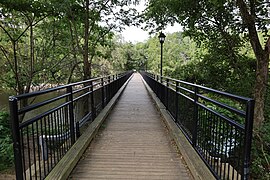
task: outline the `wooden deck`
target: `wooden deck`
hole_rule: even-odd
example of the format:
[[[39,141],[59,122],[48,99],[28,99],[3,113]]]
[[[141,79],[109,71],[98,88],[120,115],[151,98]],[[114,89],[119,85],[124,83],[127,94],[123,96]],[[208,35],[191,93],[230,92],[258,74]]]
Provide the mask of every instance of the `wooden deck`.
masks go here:
[[[167,179],[176,179],[178,180],[193,179],[189,173],[174,145],[169,136],[161,118],[158,112],[146,90],[139,74],[135,74],[129,83],[113,110],[108,117],[104,125],[83,156],[70,176],[70,179]]]

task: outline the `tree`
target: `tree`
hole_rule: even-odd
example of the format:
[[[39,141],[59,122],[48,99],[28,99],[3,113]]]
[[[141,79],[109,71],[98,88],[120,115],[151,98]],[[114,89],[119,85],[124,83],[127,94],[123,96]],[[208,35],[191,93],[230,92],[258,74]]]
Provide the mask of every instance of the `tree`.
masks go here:
[[[157,29],[162,29],[169,23],[173,23],[177,22],[183,25],[186,33],[194,38],[198,42],[207,42],[209,48],[224,54],[225,52],[231,61],[237,63],[238,55],[238,51],[242,44],[247,39],[242,37],[244,33],[250,42],[255,55],[257,64],[256,71],[256,82],[254,88],[255,107],[254,124],[256,128],[260,127],[264,121],[264,109],[266,88],[268,73],[270,46],[270,37],[268,33],[267,27],[269,27],[269,3],[267,0],[253,1],[243,1],[245,0],[229,1],[225,0],[217,1],[201,0],[203,1],[189,0],[171,0],[167,1],[161,0],[150,0],[149,5],[145,13],[145,18],[150,21],[153,21],[158,26]],[[264,42],[260,42],[258,33],[263,31],[266,38]],[[148,27],[154,27],[154,24],[149,23]]]
[[[34,44],[35,35],[34,34],[34,27],[47,16],[47,12],[40,2],[35,2],[31,7],[29,1],[18,2],[12,1],[13,2],[2,1],[0,5],[2,5],[1,10],[1,17],[0,28],[5,35],[11,42],[11,49],[10,44],[5,41],[1,43],[1,50],[5,57],[12,72],[12,74],[15,78],[15,83],[10,83],[13,85],[13,89],[19,94],[28,93],[32,84],[33,78],[35,72],[34,63],[35,59]],[[27,105],[27,100],[21,101],[21,106],[23,107]],[[29,40],[27,44],[27,37]],[[26,33],[29,31],[29,34]],[[7,80],[11,80],[10,78]]]
[[[259,127],[263,124],[264,120],[264,113],[265,99],[266,89],[268,81],[268,74],[270,47],[270,35],[267,35],[268,32],[267,27],[270,23],[266,21],[269,20],[269,10],[270,10],[268,1],[252,1],[248,4],[243,0],[237,0],[237,6],[239,7],[241,14],[243,26],[248,29],[248,34],[250,42],[257,60],[256,77],[256,82],[254,90],[255,104],[255,127]],[[256,26],[258,22],[258,27],[265,31],[266,40],[264,44],[260,42]]]

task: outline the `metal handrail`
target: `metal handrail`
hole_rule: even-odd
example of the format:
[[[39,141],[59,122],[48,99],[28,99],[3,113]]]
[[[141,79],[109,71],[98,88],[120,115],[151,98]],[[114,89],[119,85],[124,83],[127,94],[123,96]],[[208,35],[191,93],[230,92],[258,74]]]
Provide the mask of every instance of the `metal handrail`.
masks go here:
[[[181,130],[191,144],[213,174],[218,179],[249,179],[250,160],[254,107],[255,103],[253,99],[232,94],[184,81],[157,75],[146,72],[141,72],[144,79],[164,105],[167,111],[174,120],[176,124]],[[219,101],[219,97],[226,98],[231,100],[236,103],[241,104],[242,108],[237,108],[223,102]],[[206,95],[211,92],[211,96]],[[210,97],[215,95],[215,99]]]
[[[91,123],[95,118],[133,73],[132,71],[123,73],[91,79],[44,90],[10,97],[9,99],[13,141],[15,162],[16,176],[17,179],[44,179],[52,169],[71,147],[79,137],[84,125],[88,122]],[[48,94],[54,92],[62,92],[53,97],[47,98],[41,102],[33,103],[24,107],[22,106],[26,100],[31,99],[29,101],[38,96]],[[30,117],[28,114],[29,112],[34,112]],[[84,109],[77,113],[80,107]]]

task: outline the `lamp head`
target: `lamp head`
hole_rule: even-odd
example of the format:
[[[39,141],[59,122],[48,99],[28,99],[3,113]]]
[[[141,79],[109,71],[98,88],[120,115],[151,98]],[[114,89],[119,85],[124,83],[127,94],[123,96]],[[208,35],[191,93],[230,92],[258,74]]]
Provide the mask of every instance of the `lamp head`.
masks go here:
[[[161,31],[158,37],[161,44],[163,44],[165,40],[166,36],[162,31]]]

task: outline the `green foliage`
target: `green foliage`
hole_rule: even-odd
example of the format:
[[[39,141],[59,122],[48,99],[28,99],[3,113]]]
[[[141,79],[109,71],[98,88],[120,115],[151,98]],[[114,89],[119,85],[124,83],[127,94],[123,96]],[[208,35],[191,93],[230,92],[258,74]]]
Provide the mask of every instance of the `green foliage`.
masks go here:
[[[181,72],[176,70],[180,68],[180,67],[187,63],[192,62],[196,59],[197,51],[195,42],[193,41],[188,37],[184,37],[182,33],[181,32],[177,32],[175,33],[165,35],[167,36],[164,44],[163,45],[164,50],[163,51],[163,72],[164,76],[177,77],[178,72],[179,74]],[[160,70],[160,44],[158,39],[156,35],[154,37],[148,40],[145,44],[146,49],[145,50],[147,58],[147,62],[148,70],[150,70],[155,73],[159,74]]]
[[[219,106],[209,102],[204,102],[207,106],[208,107],[228,118],[234,121],[240,123],[238,124],[243,124],[245,123],[245,119],[244,118],[240,116],[235,113],[228,110]],[[246,104],[239,101],[233,100],[229,98],[216,95],[207,94],[207,96],[214,100],[215,100],[233,108],[236,108],[234,109],[245,111]]]
[[[137,14],[135,9],[128,6],[131,2],[137,4],[138,0],[119,0],[103,2],[98,0],[88,1],[90,6],[86,9],[86,4],[87,0],[68,0],[64,3],[55,0],[43,1],[44,0],[36,1],[26,0],[20,1],[16,0],[8,1],[4,0],[0,2],[0,36],[0,46],[1,60],[0,67],[3,71],[0,81],[2,86],[16,90],[18,94],[29,92],[32,86],[42,86],[48,84],[57,84],[81,80],[84,78],[85,66],[90,66],[87,73],[94,76],[104,75],[112,72],[111,54],[112,40],[114,32],[120,32],[124,24],[136,24],[137,21],[132,20]],[[89,25],[87,30],[85,24],[87,21]],[[86,13],[90,16],[86,20]],[[88,48],[85,47],[85,42],[87,42]],[[90,36],[85,35],[86,30]],[[87,53],[88,58],[84,59]],[[119,7],[120,11],[115,10]]]
[[[9,117],[8,113],[4,112],[0,112],[0,151],[0,160],[1,158],[0,165],[0,171],[4,170],[13,166],[13,161],[14,157],[13,152],[13,148],[11,134],[11,130],[9,122]]]
[[[227,57],[217,53],[214,57],[213,54],[206,54],[199,60],[193,61],[178,67],[175,73],[176,77],[187,81],[192,82],[199,84],[216,89],[236,94],[243,96],[250,97],[252,96],[253,87],[255,80],[255,67],[256,65],[255,60],[244,56],[239,56],[236,62],[230,62]]]
[[[188,37],[184,37],[182,33],[174,33],[172,34],[168,34],[164,44],[163,67],[163,71],[165,76],[173,77],[179,79],[195,83],[223,91],[229,92],[234,94],[251,97],[255,80],[255,74],[256,62],[250,46],[246,43],[241,43],[241,46],[235,46],[233,53],[226,53],[230,50],[225,47],[226,45],[214,48],[217,42],[211,42],[214,44],[204,44],[208,41],[202,41],[197,47],[195,41]],[[147,69],[155,73],[159,74],[160,54],[160,44],[157,37],[153,37],[143,44],[130,46],[125,46],[133,56],[141,51],[146,53],[147,59]],[[261,177],[265,174],[267,174],[267,164],[262,152],[259,147],[260,143],[253,146],[253,160],[252,172],[254,177]],[[209,151],[211,151],[216,156],[222,157],[227,156],[225,152],[214,150],[215,144],[211,144],[209,140],[212,131],[211,120],[208,120],[205,113],[201,113],[201,117],[207,119],[204,121],[211,124],[205,125],[210,129],[203,129],[207,132],[202,131],[198,133],[206,134],[204,142],[208,142]],[[204,102],[209,107],[229,118],[243,124],[245,119],[225,109],[219,107],[213,104]],[[230,99],[207,94],[210,97],[240,110],[245,110],[245,105]],[[224,134],[228,128],[226,125],[221,124],[216,126],[214,130],[217,134]],[[265,125],[266,129],[262,130],[261,135],[265,138],[270,137],[268,134],[268,129]],[[227,136],[224,135],[220,145],[226,144]],[[235,152],[229,152],[232,153],[238,153],[239,146],[234,148]],[[266,150],[268,146],[264,147],[267,158],[269,153]],[[233,159],[229,159],[230,163],[235,164]],[[241,139],[240,134],[236,134],[237,138]],[[269,139],[264,139],[263,142],[269,142]],[[254,142],[259,142],[258,140],[254,139]],[[234,167],[240,170],[241,167]],[[141,69],[145,69],[144,65]]]

